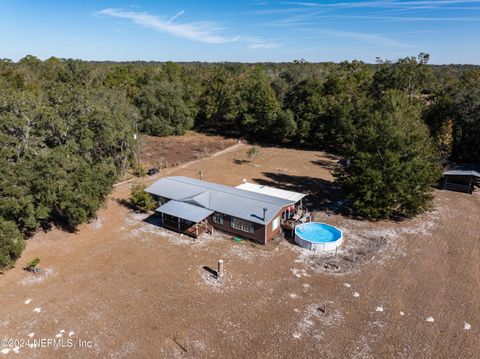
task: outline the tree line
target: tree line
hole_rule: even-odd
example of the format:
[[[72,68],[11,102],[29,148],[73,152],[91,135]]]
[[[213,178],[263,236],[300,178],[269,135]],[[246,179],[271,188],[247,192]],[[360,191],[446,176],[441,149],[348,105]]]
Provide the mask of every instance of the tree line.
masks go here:
[[[411,216],[427,208],[431,198],[431,186],[438,178],[441,164],[447,160],[480,162],[480,70],[471,66],[430,66],[428,54],[420,54],[393,62],[380,60],[374,65],[356,61],[340,63],[310,63],[303,61],[276,64],[206,63],[108,63],[52,58],[42,61],[32,55],[15,62],[0,59],[0,267],[11,265],[23,247],[23,238],[39,228],[55,224],[71,230],[95,215],[118,177],[136,163],[133,134],[137,128],[144,133],[157,136],[180,135],[191,129],[245,137],[257,141],[329,150],[349,159],[350,165],[342,168],[336,175],[353,212],[371,218]]]

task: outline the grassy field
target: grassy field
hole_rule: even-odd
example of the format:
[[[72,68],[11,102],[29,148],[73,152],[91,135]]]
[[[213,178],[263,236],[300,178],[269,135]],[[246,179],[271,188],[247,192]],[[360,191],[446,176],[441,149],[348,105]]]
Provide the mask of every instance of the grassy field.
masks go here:
[[[333,213],[341,204],[331,173],[338,159],[322,152],[275,148],[261,148],[259,157],[250,162],[246,155],[249,145],[238,144],[215,155],[195,160],[196,155],[182,157],[183,165],[163,170],[157,177],[171,175],[197,176],[201,169],[204,179],[237,186],[243,179],[310,193],[307,205],[317,219],[337,226],[344,231],[346,244],[336,256],[315,256],[285,240],[278,240],[265,247],[246,241],[237,242],[219,233],[195,241],[158,228],[148,215],[134,213],[120,203],[129,196],[131,182],[117,185],[97,219],[70,234],[56,229],[32,237],[16,268],[0,276],[0,337],[27,339],[51,338],[91,341],[91,347],[73,348],[23,348],[1,352],[16,358],[87,357],[135,358],[139,357],[264,358],[292,357],[305,358],[474,358],[480,355],[480,197],[437,191],[433,210],[412,220],[400,222],[374,222],[361,221]],[[220,283],[212,279],[205,267],[215,268],[219,258],[225,261],[225,276]],[[41,258],[42,274],[28,274],[20,268],[37,255]],[[149,149],[149,153],[169,152],[160,145]]]

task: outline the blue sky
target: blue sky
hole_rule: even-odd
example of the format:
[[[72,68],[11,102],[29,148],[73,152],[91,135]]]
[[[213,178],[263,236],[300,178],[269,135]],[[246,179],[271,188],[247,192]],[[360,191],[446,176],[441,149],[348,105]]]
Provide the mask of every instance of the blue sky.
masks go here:
[[[227,61],[289,61],[302,58],[308,61],[337,61],[358,59],[373,63],[376,57],[395,59],[424,52],[431,53],[431,63],[467,63],[480,64],[480,1],[444,0],[367,0],[363,1],[343,0],[266,1],[258,0],[234,1],[177,1],[156,0],[106,1],[52,1],[0,0],[0,57],[16,60],[30,53],[44,59],[52,56],[90,60]]]

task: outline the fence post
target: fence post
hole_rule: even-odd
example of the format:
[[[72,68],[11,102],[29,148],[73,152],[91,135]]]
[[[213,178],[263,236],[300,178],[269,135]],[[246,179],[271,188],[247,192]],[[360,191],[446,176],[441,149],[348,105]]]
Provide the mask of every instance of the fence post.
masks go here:
[[[223,274],[223,266],[224,262],[221,258],[218,262],[217,279],[221,278]]]

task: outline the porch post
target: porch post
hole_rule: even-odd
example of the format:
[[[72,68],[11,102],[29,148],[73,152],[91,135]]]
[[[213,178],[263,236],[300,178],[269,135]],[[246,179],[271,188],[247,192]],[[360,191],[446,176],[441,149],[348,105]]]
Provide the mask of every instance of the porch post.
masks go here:
[[[178,216],[177,219],[178,229],[180,232],[180,219]]]
[[[196,235],[198,238],[198,223],[196,223]]]

